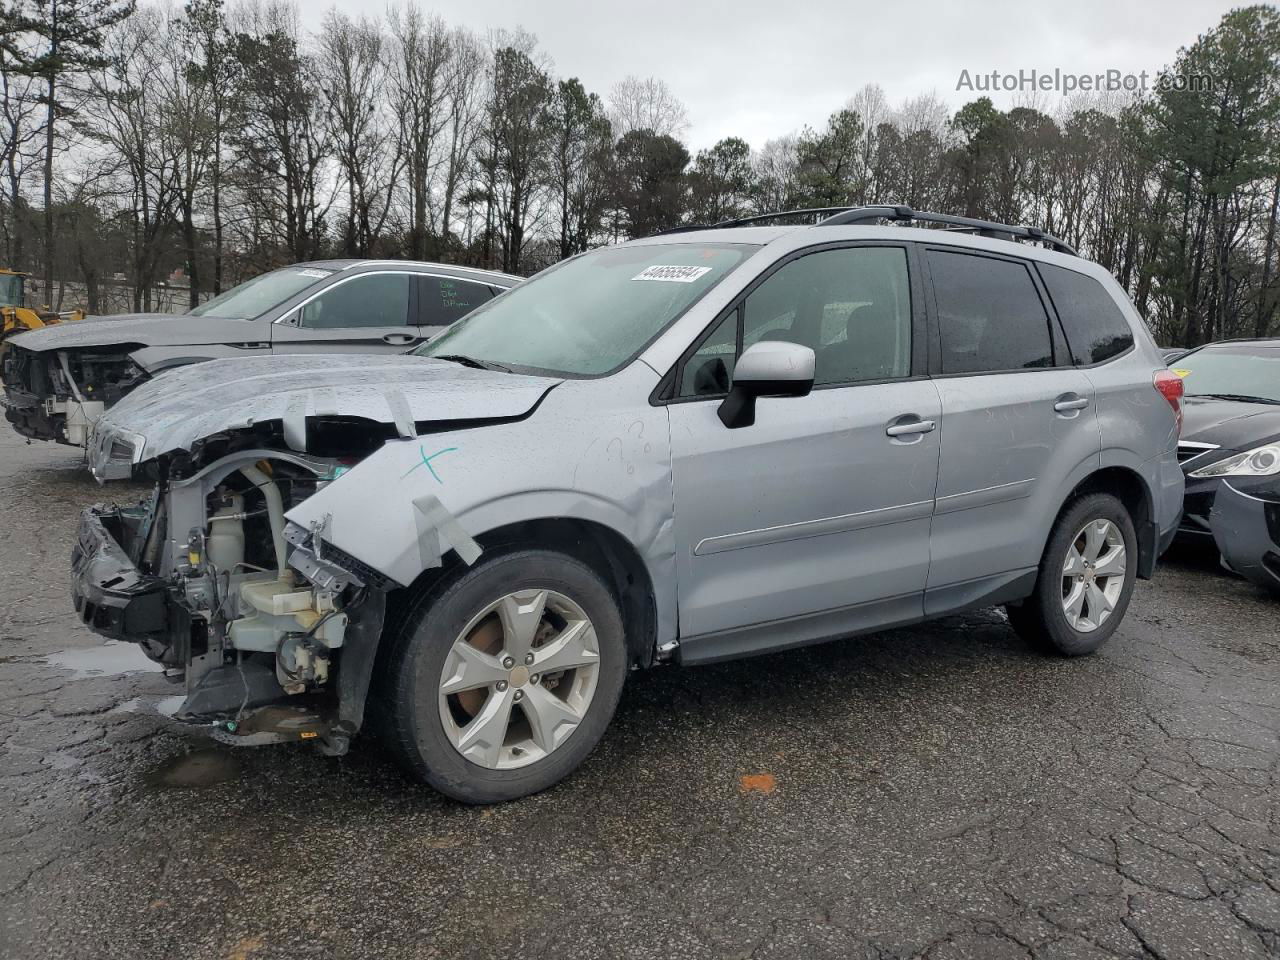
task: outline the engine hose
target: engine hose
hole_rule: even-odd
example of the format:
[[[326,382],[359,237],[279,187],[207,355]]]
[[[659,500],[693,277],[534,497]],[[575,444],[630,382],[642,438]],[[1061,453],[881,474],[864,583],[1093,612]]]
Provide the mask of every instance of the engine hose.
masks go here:
[[[265,502],[275,551],[278,577],[283,578],[287,569],[285,540],[284,535],[285,523],[282,497],[278,486],[270,477],[257,467],[252,465],[240,467],[240,472],[257,488],[262,492]]]

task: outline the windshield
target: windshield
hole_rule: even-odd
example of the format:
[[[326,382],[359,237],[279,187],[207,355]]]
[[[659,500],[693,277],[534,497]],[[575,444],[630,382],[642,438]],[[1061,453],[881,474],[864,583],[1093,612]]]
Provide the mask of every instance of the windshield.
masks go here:
[[[1223,396],[1233,398],[1254,398],[1265,401],[1280,403],[1280,350],[1259,350],[1251,353],[1241,349],[1210,349],[1196,351],[1173,361],[1173,371],[1184,378],[1184,391],[1187,396]]]
[[[257,276],[217,296],[188,312],[193,316],[233,319],[254,319],[312,285],[332,275],[332,270],[298,266],[281,269]]]
[[[636,356],[657,334],[729,273],[755,249],[751,245],[674,243],[603,248],[565,262],[517,287],[473,313],[439,337],[413,352],[420,356],[459,357],[503,367],[516,367],[571,376],[596,376],[613,372]]]
[[[23,287],[23,277],[15,274],[0,274],[0,305],[7,306],[24,306]]]

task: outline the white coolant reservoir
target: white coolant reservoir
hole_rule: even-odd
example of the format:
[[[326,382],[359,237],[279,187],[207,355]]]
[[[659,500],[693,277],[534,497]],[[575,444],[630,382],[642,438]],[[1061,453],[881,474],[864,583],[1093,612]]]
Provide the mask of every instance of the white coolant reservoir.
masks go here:
[[[228,503],[211,515],[206,543],[206,555],[219,572],[229,572],[244,561],[245,550],[244,513],[244,498],[235,493],[229,497]]]
[[[94,425],[105,409],[105,403],[101,401],[68,401],[65,405],[65,430],[67,441],[70,445],[85,446]]]

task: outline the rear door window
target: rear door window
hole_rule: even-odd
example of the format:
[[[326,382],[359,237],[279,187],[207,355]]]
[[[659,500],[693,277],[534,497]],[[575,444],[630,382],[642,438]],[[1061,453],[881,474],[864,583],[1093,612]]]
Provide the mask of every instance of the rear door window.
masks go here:
[[[1082,273],[1047,264],[1039,264],[1038,268],[1063,327],[1074,362],[1079,365],[1090,365],[1106,361],[1128,350],[1134,343],[1133,331],[1112,296],[1097,280]]]
[[[1053,367],[1053,352],[1047,314],[1027,266],[1022,262],[934,249],[927,252],[937,308],[941,347],[942,374],[969,374]]]
[[[424,276],[419,279],[420,285],[418,324],[425,326],[448,326],[493,298],[492,288],[484,284],[450,277]]]

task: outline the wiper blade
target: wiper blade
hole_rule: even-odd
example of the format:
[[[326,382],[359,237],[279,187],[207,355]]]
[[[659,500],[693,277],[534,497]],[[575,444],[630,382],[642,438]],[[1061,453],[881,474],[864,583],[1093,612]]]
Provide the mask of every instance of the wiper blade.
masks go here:
[[[1195,394],[1187,394],[1188,397],[1202,397],[1229,401],[1258,403],[1274,405],[1280,405],[1280,400],[1270,398],[1248,395],[1220,393],[1199,393]]]
[[[511,372],[510,368],[492,361],[483,361],[469,356],[454,354],[447,354],[443,355],[433,355],[431,358],[457,363],[464,366],[475,369],[494,370],[502,372]]]

